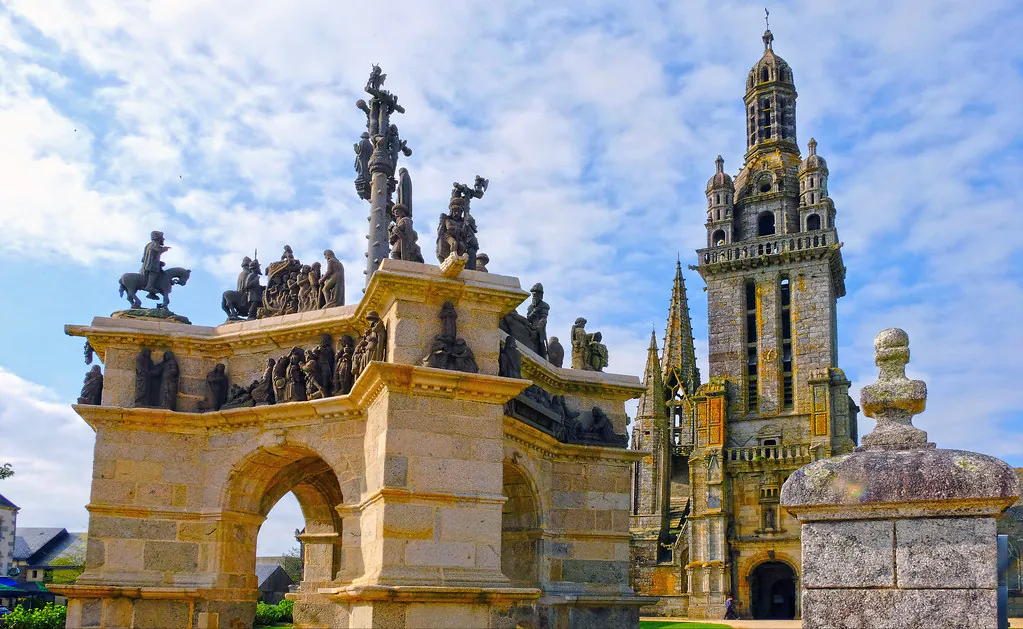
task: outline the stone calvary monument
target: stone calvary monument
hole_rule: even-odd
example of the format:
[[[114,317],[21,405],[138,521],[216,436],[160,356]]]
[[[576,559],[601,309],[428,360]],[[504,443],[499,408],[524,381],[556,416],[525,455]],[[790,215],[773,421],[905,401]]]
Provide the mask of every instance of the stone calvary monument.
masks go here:
[[[86,338],[86,361],[97,355],[106,369],[91,368],[75,410],[96,432],[86,567],[76,584],[51,588],[68,598],[68,627],[221,629],[251,626],[259,593],[254,572],[257,534],[271,507],[289,491],[297,497],[304,517],[304,579],[293,594],[295,628],[556,627],[638,627],[638,609],[654,600],[636,596],[628,584],[630,470],[643,455],[625,449],[625,401],[643,392],[638,378],[556,366],[500,328],[503,320],[528,297],[516,278],[469,268],[477,259],[476,225],[468,215],[469,198],[481,198],[489,182],[479,177],[473,187],[458,184],[438,229],[439,267],[423,263],[411,221],[411,179],[405,169],[392,179],[398,154],[411,155],[388,116],[401,110],[376,66],[367,85],[367,130],[356,149],[357,192],[371,203],[366,292],[357,304],[343,305],[343,276],[333,284],[295,259],[290,247],[268,269],[265,287],[257,259],[246,259],[236,289],[222,299],[231,320],[214,328],[171,321],[157,313],[94,319],[90,325],[68,325],[67,334]],[[546,333],[546,307],[536,290],[527,334]],[[142,277],[138,289],[159,289],[161,284]]]

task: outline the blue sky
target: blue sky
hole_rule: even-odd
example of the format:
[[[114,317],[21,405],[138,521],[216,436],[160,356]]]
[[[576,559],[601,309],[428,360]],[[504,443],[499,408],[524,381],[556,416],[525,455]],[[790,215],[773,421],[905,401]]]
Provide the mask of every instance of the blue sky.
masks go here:
[[[69,408],[82,383],[81,342],[63,336],[62,327],[123,308],[115,287],[120,273],[135,270],[150,229],[163,229],[172,248],[165,261],[194,269],[191,282],[173,294],[174,309],[202,324],[221,323],[220,292],[234,284],[239,259],[257,248],[268,261],[287,243],[310,262],[330,246],[347,266],[347,295],[361,294],[366,206],[353,192],[352,148],[364,119],[354,105],[372,63],[380,63],[407,113],[395,119],[415,155],[404,161],[414,179],[416,228],[429,235],[455,181],[470,181],[478,173],[491,179],[489,192],[473,206],[492,271],[544,282],[552,308],[550,330],[566,337],[572,320],[584,315],[610,346],[612,371],[640,374],[651,324],[662,334],[676,256],[691,264],[704,237],[704,187],[719,152],[734,176],[745,148],[742,97],[746,73],[762,53],[763,5],[739,1],[483,2],[464,0],[340,3],[323,0],[253,1],[8,0],[0,9],[0,327],[0,461],[11,461],[19,471],[0,490],[21,507],[20,525],[85,529],[93,433]],[[928,381],[929,409],[916,421],[941,446],[984,451],[1023,466],[1023,434],[1016,372],[1023,349],[1023,219],[1019,175],[1023,170],[1023,47],[1023,8],[1014,2],[792,0],[771,4],[775,50],[791,64],[798,92],[797,131],[801,146],[814,136],[828,162],[850,289],[839,305],[840,363],[858,388],[873,380],[872,338],[882,327],[903,326],[911,336],[911,375]],[[293,501],[282,501],[261,534],[261,553],[283,552],[300,517]],[[698,275],[686,271],[698,350],[706,372],[706,301]]]

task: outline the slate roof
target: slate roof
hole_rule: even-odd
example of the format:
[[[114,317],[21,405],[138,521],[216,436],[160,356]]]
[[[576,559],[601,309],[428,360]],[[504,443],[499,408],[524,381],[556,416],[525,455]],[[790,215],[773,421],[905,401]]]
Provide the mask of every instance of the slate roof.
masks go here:
[[[0,493],[0,508],[6,508],[15,510],[19,510],[20,508],[5,497]]]
[[[16,561],[24,561],[30,566],[46,567],[58,558],[66,556],[73,556],[75,552],[84,551],[85,533],[70,533],[64,528],[48,528],[19,527],[16,532],[14,553],[12,558]]]
[[[257,564],[255,570],[258,582],[257,587],[261,587],[264,583],[278,568],[282,568],[281,564]]]

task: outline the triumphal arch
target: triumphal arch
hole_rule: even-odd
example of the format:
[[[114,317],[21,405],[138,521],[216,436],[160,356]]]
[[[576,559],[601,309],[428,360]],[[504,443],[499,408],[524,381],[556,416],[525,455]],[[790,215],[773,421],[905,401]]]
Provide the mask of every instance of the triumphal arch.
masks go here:
[[[61,589],[69,599],[68,627],[164,627],[219,628],[251,626],[258,594],[254,572],[257,532],[272,506],[290,490],[299,500],[305,520],[305,572],[295,599],[295,627],[637,627],[640,598],[628,587],[630,469],[641,454],[625,449],[625,401],[643,392],[637,378],[556,366],[504,331],[524,316],[509,314],[528,296],[516,278],[464,268],[466,256],[454,253],[440,266],[393,259],[381,261],[358,305],[333,306],[209,327],[143,318],[97,318],[88,326],[67,326],[67,334],[84,337],[105,365],[100,403],[74,406],[96,433],[86,570],[76,584]],[[354,356],[361,363],[346,394],[319,395],[310,383],[307,394],[288,390],[297,368],[314,377],[300,350],[363,341],[376,329],[376,349]],[[172,361],[176,378],[173,404],[159,402],[164,389],[140,393],[146,370]],[[226,399],[209,400],[218,377],[233,383]],[[477,371],[464,367],[466,347]]]

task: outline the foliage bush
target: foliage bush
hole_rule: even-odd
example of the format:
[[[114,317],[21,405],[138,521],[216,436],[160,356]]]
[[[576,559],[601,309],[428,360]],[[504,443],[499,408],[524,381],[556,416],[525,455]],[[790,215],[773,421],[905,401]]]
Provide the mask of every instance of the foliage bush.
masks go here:
[[[276,605],[269,605],[263,602],[258,602],[255,618],[254,626],[269,626],[276,623],[287,622],[292,622],[293,602],[289,600],[283,600]]]
[[[45,606],[35,609],[27,609],[21,605],[16,606],[12,612],[0,619],[0,627],[7,629],[65,629],[67,607],[47,603]]]

